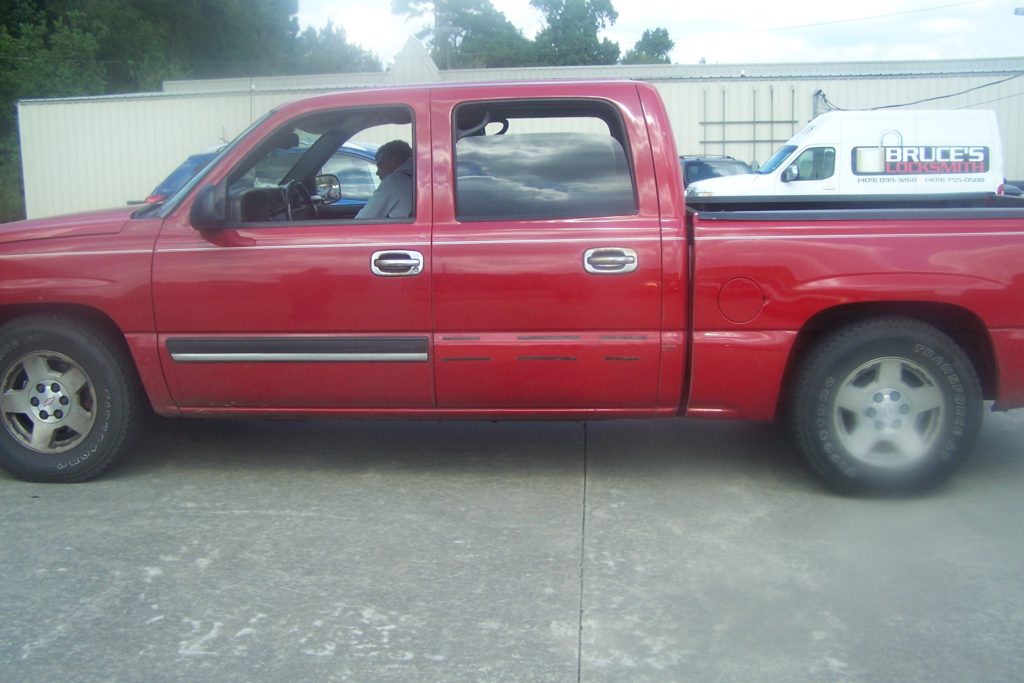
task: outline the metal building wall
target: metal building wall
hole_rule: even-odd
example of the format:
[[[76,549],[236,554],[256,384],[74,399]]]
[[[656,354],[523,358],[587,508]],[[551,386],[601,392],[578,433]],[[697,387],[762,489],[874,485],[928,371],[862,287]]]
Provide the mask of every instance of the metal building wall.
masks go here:
[[[130,200],[140,200],[187,156],[231,139],[266,111],[282,102],[348,87],[376,87],[413,82],[462,81],[608,77],[635,78],[653,82],[665,99],[680,154],[728,154],[744,160],[762,162],[784,141],[815,115],[815,92],[821,90],[838,106],[851,109],[903,103],[966,91],[1024,71],[1024,58],[935,62],[870,63],[802,65],[662,65],[475,70],[438,72],[417,42],[408,46],[389,73],[169,82],[161,94],[19,102],[19,113],[27,214],[36,217],[121,205]],[[1000,124],[1009,179],[1024,178],[1024,77],[922,105],[918,108],[995,108]]]
[[[27,216],[36,217],[126,204],[128,200],[145,198],[155,185],[189,154],[205,150],[227,136],[236,135],[251,115],[248,101],[236,96],[172,97],[33,102],[19,104],[19,115]]]

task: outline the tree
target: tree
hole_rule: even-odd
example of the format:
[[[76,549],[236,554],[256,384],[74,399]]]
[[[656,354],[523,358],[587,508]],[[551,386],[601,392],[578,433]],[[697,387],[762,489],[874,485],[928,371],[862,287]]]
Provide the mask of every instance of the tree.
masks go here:
[[[70,12],[49,25],[43,13],[32,7],[30,2],[18,2],[10,20],[0,22],[0,99],[5,105],[0,117],[0,130],[6,131],[13,125],[15,113],[10,106],[17,99],[57,96],[83,95],[101,91],[106,82],[103,66],[99,60],[99,41],[103,28],[92,23],[81,12]]]
[[[641,38],[631,50],[627,51],[622,60],[623,64],[671,64],[670,54],[675,44],[671,39],[667,30],[663,28],[657,28],[653,30],[645,30]]]
[[[428,40],[433,60],[441,69],[525,66],[535,63],[533,45],[500,11],[496,10],[490,0],[392,0],[392,12],[408,16],[421,16],[432,12],[432,25],[420,32],[417,37]]]
[[[620,50],[618,44],[607,39],[598,39],[597,32],[614,24],[618,16],[610,0],[531,0],[531,5],[543,13],[546,25],[536,36],[535,41],[539,62],[546,65],[588,65],[613,64],[618,61]]]
[[[296,52],[287,70],[291,74],[302,74],[333,73],[352,71],[379,71],[383,68],[378,58],[371,53],[347,42],[344,28],[334,27],[332,22],[328,21],[327,25],[318,31],[310,26],[297,37]]]
[[[33,3],[26,0],[16,0],[14,6],[0,21],[0,221],[9,221],[24,217],[20,149],[16,119],[16,102],[20,99],[88,94],[101,91],[105,84],[103,68],[97,57],[99,27],[94,26],[79,12],[69,12],[51,25],[42,11]]]
[[[144,9],[145,21],[152,25],[161,37],[156,52],[165,63],[183,68],[187,77],[198,78],[273,75],[286,73],[294,58],[299,30],[297,20],[298,0],[176,0],[172,2],[147,2],[143,0],[85,0],[88,4],[138,7]]]
[[[382,68],[372,54],[347,43],[343,30],[329,26],[319,31],[309,29],[300,35],[297,22],[298,0],[177,0],[168,3],[149,0],[6,0],[0,19],[0,222],[22,217],[21,167],[15,105],[19,99],[145,91],[159,89],[162,80],[308,73]]]

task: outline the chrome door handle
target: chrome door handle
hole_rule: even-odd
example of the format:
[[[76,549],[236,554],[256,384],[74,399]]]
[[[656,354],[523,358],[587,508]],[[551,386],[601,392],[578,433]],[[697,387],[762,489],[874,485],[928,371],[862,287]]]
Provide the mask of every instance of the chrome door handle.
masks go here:
[[[422,271],[424,259],[422,254],[417,251],[395,250],[374,252],[371,258],[371,270],[375,275],[385,277],[397,277],[419,275]]]
[[[618,274],[634,272],[638,266],[638,259],[636,250],[628,248],[610,247],[588,249],[584,254],[584,268],[588,273],[597,274]]]

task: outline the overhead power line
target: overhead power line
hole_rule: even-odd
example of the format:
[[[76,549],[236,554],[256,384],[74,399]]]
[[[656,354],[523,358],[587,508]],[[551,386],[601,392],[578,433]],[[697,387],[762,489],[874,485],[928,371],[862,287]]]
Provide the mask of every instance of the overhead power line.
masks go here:
[[[997,85],[1024,76],[1024,71],[1003,79],[980,85],[961,91],[954,93],[927,98],[907,103],[878,106],[873,108],[876,110],[896,108],[910,106],[959,96],[985,88]]]
[[[1024,91],[1023,91],[1012,94],[979,102],[976,102],[956,108],[957,109],[966,109],[996,102],[1024,96]]]
[[[916,105],[956,97],[986,88],[1005,83],[1024,76],[1024,72],[1020,72],[1004,78],[956,92],[931,97],[911,102],[896,104],[882,105],[870,108],[872,110],[878,110],[891,109]],[[819,90],[815,93],[830,110],[846,111],[847,108],[839,106],[832,102],[825,93]],[[988,101],[997,101],[1001,99],[1006,99],[1014,95],[998,98]]]

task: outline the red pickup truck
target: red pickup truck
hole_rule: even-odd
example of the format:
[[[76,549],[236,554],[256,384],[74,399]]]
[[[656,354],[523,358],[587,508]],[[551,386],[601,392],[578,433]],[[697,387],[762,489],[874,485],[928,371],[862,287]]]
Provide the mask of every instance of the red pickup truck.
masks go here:
[[[461,85],[346,92],[289,103],[261,118],[178,193],[160,205],[14,223],[0,227],[0,466],[19,478],[40,481],[79,481],[95,476],[127,449],[148,405],[164,416],[396,416],[409,418],[572,419],[675,417],[788,420],[804,457],[831,487],[848,492],[935,485],[963,461],[981,425],[984,398],[1003,411],[1024,405],[1024,211],[1010,208],[692,212],[685,207],[677,153],[663,104],[652,86],[631,82],[548,82]],[[370,137],[406,139],[413,151],[412,216],[358,221],[347,208],[320,198],[346,185],[323,166],[343,142]],[[275,150],[297,144],[306,149],[276,185],[259,182],[254,169]]]

